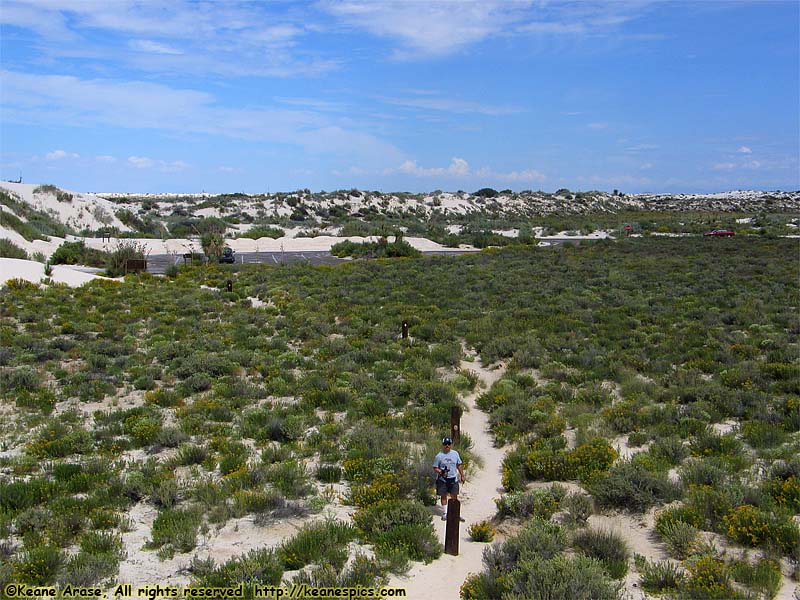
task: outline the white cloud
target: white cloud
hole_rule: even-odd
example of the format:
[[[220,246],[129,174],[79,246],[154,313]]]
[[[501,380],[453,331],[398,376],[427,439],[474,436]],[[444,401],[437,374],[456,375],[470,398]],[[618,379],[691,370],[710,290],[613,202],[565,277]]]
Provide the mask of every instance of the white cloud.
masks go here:
[[[38,75],[0,70],[0,77],[3,81],[3,117],[6,122],[41,125],[45,123],[61,124],[68,122],[77,126],[116,127],[126,129],[144,129],[171,133],[217,135],[235,139],[282,143],[320,154],[331,154],[352,160],[357,164],[368,164],[375,168],[401,160],[402,153],[394,146],[369,133],[343,127],[319,111],[268,107],[232,108],[219,104],[214,96],[206,92],[187,89],[176,89],[160,84],[143,81],[118,81],[103,79],[83,80],[72,76]]]
[[[513,23],[519,22],[530,3],[526,1],[512,2],[418,2],[347,0],[338,1],[330,0],[322,3],[322,7],[348,25],[364,29],[377,36],[399,39],[404,48],[394,54],[398,58],[408,58],[416,56],[444,56],[506,30]]]
[[[189,165],[183,161],[179,160],[169,162],[161,160],[157,160],[147,157],[131,156],[127,159],[127,163],[134,168],[143,169],[157,169],[162,172],[170,173],[183,171],[189,167]]]
[[[132,40],[128,45],[135,51],[147,53],[167,55],[180,55],[184,53],[180,50],[161,43],[150,40]]]
[[[733,163],[729,162],[719,163],[713,165],[712,169],[718,171],[728,171],[736,169],[737,165]]]
[[[422,98],[404,97],[380,97],[379,99],[389,104],[394,105],[427,109],[452,113],[475,113],[493,116],[521,113],[523,109],[511,106],[499,106],[477,102],[438,97],[439,98],[427,97]]]
[[[746,154],[750,154],[753,152],[752,151],[749,147],[745,146],[741,146],[738,150],[739,153]]]
[[[115,157],[108,155],[100,155],[95,157],[96,162],[107,163],[115,163],[117,159]]]
[[[547,177],[535,169],[526,169],[521,171],[499,172],[484,166],[476,171],[471,170],[469,163],[464,158],[452,157],[449,167],[420,167],[415,160],[406,160],[396,169],[385,169],[384,174],[402,173],[419,177],[430,177],[441,176],[465,178],[479,178],[483,180],[492,180],[504,182],[531,182],[544,181]]]
[[[128,164],[136,168],[145,169],[154,167],[156,163],[154,160],[146,157],[130,156],[128,159]]]
[[[596,122],[588,124],[588,127],[592,129],[607,129],[610,125],[606,122]]]
[[[45,159],[51,161],[55,160],[70,159],[75,159],[80,157],[80,155],[76,153],[70,153],[60,149],[50,152],[45,155]]]
[[[216,169],[220,172],[227,173],[239,173],[243,172],[242,168],[225,166],[221,166]]]
[[[641,170],[648,170],[653,168],[654,167],[653,163],[648,163],[650,162],[642,164],[639,168]]]

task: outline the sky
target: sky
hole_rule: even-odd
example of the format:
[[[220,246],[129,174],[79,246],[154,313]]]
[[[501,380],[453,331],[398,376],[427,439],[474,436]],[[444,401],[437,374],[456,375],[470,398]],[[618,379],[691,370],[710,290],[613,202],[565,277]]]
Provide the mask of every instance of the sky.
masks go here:
[[[421,192],[440,190],[618,190],[629,193],[707,193],[739,189],[800,190],[800,1],[786,1],[501,1],[278,0],[253,2],[168,0],[0,0],[0,179],[45,183],[80,192],[261,192],[350,189]]]

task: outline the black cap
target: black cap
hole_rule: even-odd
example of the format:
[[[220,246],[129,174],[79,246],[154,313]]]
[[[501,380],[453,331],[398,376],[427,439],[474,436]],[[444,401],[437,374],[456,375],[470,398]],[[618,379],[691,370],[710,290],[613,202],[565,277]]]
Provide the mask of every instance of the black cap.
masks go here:
[[[442,441],[442,445],[452,445],[452,439],[448,437],[444,437]]]

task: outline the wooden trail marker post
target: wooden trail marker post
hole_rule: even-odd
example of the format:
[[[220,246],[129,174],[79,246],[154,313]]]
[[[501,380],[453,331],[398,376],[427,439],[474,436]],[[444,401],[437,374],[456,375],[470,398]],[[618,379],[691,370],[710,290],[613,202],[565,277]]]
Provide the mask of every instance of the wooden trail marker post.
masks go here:
[[[459,546],[459,535],[460,513],[460,501],[449,498],[447,508],[447,515],[445,537],[444,552],[454,556],[458,556]]]
[[[460,420],[462,411],[460,407],[454,406],[451,409],[451,436],[450,436],[454,443],[458,443],[460,439]]]
[[[408,337],[409,329],[409,325],[407,321],[403,321],[401,327],[401,328],[402,339],[407,339]]]
[[[233,288],[233,281],[229,279],[226,284],[227,290],[227,292],[232,292]]]

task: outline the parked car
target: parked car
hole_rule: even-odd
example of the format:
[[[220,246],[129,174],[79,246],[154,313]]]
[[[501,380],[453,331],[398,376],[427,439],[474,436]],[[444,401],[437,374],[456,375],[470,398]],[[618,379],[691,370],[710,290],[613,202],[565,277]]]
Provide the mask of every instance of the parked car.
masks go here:
[[[219,258],[219,263],[224,263],[233,264],[235,261],[234,250],[228,247],[224,247],[223,253]]]
[[[721,237],[731,237],[735,235],[735,231],[729,230],[717,229],[703,233],[704,236]]]

